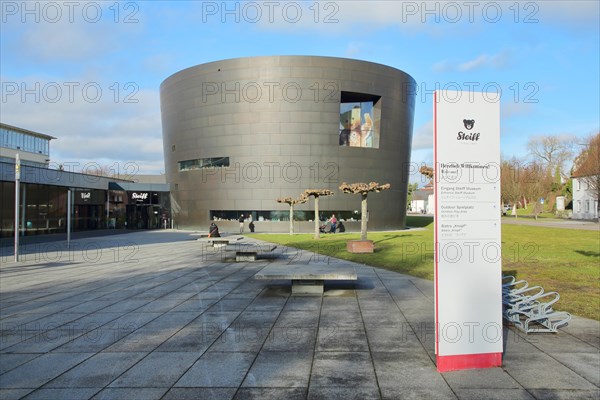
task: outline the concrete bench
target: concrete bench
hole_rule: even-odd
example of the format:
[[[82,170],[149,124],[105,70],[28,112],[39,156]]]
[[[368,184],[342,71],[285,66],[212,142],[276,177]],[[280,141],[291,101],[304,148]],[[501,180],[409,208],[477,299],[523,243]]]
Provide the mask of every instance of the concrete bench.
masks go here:
[[[225,249],[226,258],[228,258],[228,254],[235,253],[235,262],[255,261],[259,255],[273,252],[277,247],[277,245],[271,244],[267,244],[245,243],[240,243],[228,244]]]
[[[244,237],[236,234],[231,236],[224,236],[211,238],[203,236],[197,240],[208,245],[215,247],[221,247],[226,246],[232,243],[234,243],[242,239]]]
[[[254,276],[255,279],[262,280],[292,280],[292,294],[322,294],[324,291],[324,280],[357,280],[357,274],[353,266],[346,264],[290,264],[288,265],[270,265],[264,268]]]

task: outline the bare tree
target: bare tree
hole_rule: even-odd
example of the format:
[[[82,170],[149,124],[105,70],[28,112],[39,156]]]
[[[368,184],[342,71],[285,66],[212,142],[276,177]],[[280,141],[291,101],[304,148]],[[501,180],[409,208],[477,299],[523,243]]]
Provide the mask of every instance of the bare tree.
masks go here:
[[[515,158],[508,160],[503,160],[501,164],[501,195],[503,202],[507,202],[511,204],[512,208],[512,214],[517,218],[516,209],[516,205],[520,198],[521,194],[521,186],[519,178],[520,168],[520,162]]]
[[[278,198],[276,201],[280,203],[287,203],[290,207],[289,211],[290,229],[289,234],[292,235],[294,234],[293,221],[293,215],[294,205],[304,203],[308,201],[308,197],[303,193],[297,198],[288,197],[282,198]]]
[[[320,233],[319,226],[320,222],[319,213],[319,197],[324,196],[334,195],[333,191],[326,189],[306,189],[302,195],[303,196],[307,197],[307,198],[311,196],[315,199],[314,203],[315,207],[315,231],[314,238],[316,239],[320,238]]]
[[[512,207],[512,214],[517,216],[516,209],[517,202],[521,201],[524,208],[527,208],[527,204],[530,200],[535,202],[534,213],[535,216],[540,213],[543,207],[541,203],[538,204],[538,200],[552,191],[552,177],[548,170],[539,162],[522,163],[519,159],[513,157],[509,160],[503,160],[501,164],[501,193],[502,201],[511,203]]]
[[[575,140],[573,136],[567,135],[556,136],[556,135],[543,135],[530,138],[527,145],[527,149],[534,160],[543,165],[552,173],[557,167],[562,174],[564,170],[564,163],[568,160],[572,158],[574,151],[574,146]]]
[[[113,178],[117,176],[116,175],[114,170],[111,166],[107,165],[94,164],[92,165],[86,165],[84,170],[81,172],[90,175],[109,177]]]
[[[574,178],[578,178],[585,182],[592,194],[597,199],[597,208],[599,223],[600,221],[600,132],[588,139],[584,149],[575,161],[573,176]]]
[[[533,213],[536,219],[543,209],[543,206],[539,199],[546,197],[551,190],[552,184],[552,177],[549,170],[540,163],[536,162],[532,162],[523,166],[520,182],[520,185],[523,198],[534,202]]]
[[[391,188],[389,183],[381,185],[377,182],[363,183],[357,183],[349,184],[344,182],[340,185],[339,189],[346,193],[356,194],[360,194],[362,198],[361,205],[361,240],[366,241],[367,239],[367,196],[369,192],[378,192]]]

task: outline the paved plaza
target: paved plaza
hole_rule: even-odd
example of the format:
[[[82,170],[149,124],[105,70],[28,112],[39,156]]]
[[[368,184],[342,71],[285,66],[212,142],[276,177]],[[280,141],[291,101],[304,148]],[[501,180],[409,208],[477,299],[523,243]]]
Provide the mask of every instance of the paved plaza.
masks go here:
[[[464,399],[600,399],[600,322],[576,317],[557,334],[526,335],[505,327],[503,368],[438,373],[435,366],[434,337],[433,282],[354,263],[359,280],[326,285],[324,296],[291,296],[289,281],[258,281],[252,277],[268,264],[329,263],[333,269],[340,260],[280,246],[269,258],[253,262],[223,262],[221,249],[206,249],[192,233],[177,231],[148,231],[73,240],[68,251],[65,242],[28,243],[21,263],[15,264],[7,246],[0,248],[0,399],[144,399]]]

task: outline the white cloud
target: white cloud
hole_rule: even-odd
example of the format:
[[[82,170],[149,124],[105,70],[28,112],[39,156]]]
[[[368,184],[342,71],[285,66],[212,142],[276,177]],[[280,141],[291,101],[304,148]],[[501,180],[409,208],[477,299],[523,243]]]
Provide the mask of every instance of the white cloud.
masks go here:
[[[533,14],[532,18],[536,19],[541,23],[545,23],[549,22],[563,24],[581,29],[592,28],[597,32],[599,24],[600,2],[593,0],[559,0],[555,1],[537,1],[536,3],[540,10],[530,7],[523,14],[524,17]]]
[[[433,121],[431,120],[418,127],[413,133],[412,150],[432,149],[433,145]]]
[[[2,83],[14,82],[19,84],[19,93],[12,95],[4,94],[2,101],[2,122],[54,136],[58,139],[51,141],[50,152],[51,161],[56,163],[75,162],[82,164],[92,162],[110,165],[116,163],[120,165],[129,162],[135,163],[140,166],[140,173],[151,173],[164,171],[160,108],[158,90],[125,91],[122,84],[121,89],[116,99],[113,83],[90,82],[84,79],[78,79],[78,84],[70,94],[68,87],[63,84],[58,84],[62,89],[61,96],[56,96],[55,86],[51,93],[47,82],[33,77],[18,81],[2,77]],[[87,96],[81,87],[93,83],[94,88],[101,88],[101,95],[92,97],[90,95],[97,92],[93,89]],[[26,96],[22,96],[21,86],[31,91]],[[126,101],[126,94],[128,100],[138,101],[135,103]],[[32,92],[39,92],[35,96]]]
[[[434,64],[432,68],[433,72],[437,72],[440,73],[444,72],[453,71],[455,68],[455,64],[448,60],[444,60]]]
[[[347,45],[346,52],[346,56],[351,57],[355,57],[359,54],[360,54],[364,46],[364,44],[360,42],[352,42]]]
[[[509,54],[506,50],[500,53],[495,55],[489,55],[485,54],[477,56],[476,58],[462,63],[458,65],[458,70],[464,72],[471,71],[482,68],[489,68],[500,69],[506,66],[509,60]]]
[[[458,70],[463,71],[469,71],[480,68],[480,67],[484,66],[490,62],[490,57],[487,55],[481,55],[476,58],[472,60],[462,63],[458,65]]]
[[[502,103],[500,108],[501,112],[501,118],[510,118],[514,116],[520,116],[529,115],[534,112],[534,107],[532,103],[524,103],[509,102],[505,103]]]
[[[55,63],[59,65],[68,63],[72,66],[84,64],[92,64],[107,54],[114,53],[125,45],[124,37],[131,41],[132,34],[142,33],[143,25],[139,19],[135,23],[135,18],[129,18],[132,14],[125,4],[119,10],[115,3],[104,2],[16,2],[3,8],[2,39],[3,50],[10,52],[10,59],[24,62]]]
[[[481,54],[470,60],[460,62],[455,60],[443,60],[436,63],[432,66],[432,71],[437,73],[452,72],[468,72],[483,68],[502,69],[508,66],[511,58],[509,50],[502,50],[500,53],[492,55],[486,54]]]
[[[386,1],[375,0],[371,1],[344,1],[340,2],[320,1],[290,1],[278,2],[270,15],[266,2],[252,2],[261,5],[262,16],[256,25],[262,29],[295,32],[307,30],[315,31],[325,31],[332,33],[352,32],[386,28],[390,25],[410,30],[423,30],[427,28],[421,17],[420,3],[412,1]],[[243,4],[240,13],[240,21],[245,23]],[[217,14],[208,18],[220,18],[221,10]]]
[[[294,32],[309,30],[319,30],[334,33],[362,30],[382,29],[389,27],[396,27],[408,32],[424,32],[433,36],[439,35],[456,34],[458,27],[490,26],[497,23],[538,23],[598,29],[599,2],[594,0],[520,1],[501,2],[495,1],[467,2],[445,1],[396,1],[374,0],[372,1],[343,1],[339,2],[321,1],[290,1],[278,2],[270,9],[266,2],[250,2],[258,5],[262,16],[248,25],[270,30]],[[215,14],[203,16],[209,21],[220,22],[233,20],[234,14],[224,14],[224,7],[215,2]],[[244,11],[246,6],[240,1],[239,23],[247,23],[255,18],[256,12]]]
[[[93,33],[91,29],[86,29],[80,24],[71,24],[65,23],[55,24],[41,23],[39,24],[34,24],[24,32],[20,42],[20,50],[26,55],[42,62],[49,61],[80,61],[103,53],[111,48],[110,44],[105,40],[96,40],[97,35]]]
[[[149,71],[165,76],[165,77],[170,75],[176,70],[175,63],[176,56],[172,54],[166,53],[160,53],[158,54],[153,54],[150,56],[145,58],[142,63],[144,70]]]

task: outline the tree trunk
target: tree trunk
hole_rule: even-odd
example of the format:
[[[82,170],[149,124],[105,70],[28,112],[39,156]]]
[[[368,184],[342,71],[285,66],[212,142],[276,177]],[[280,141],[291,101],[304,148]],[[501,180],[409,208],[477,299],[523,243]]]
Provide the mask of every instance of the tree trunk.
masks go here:
[[[289,229],[290,227],[289,234],[292,235],[294,234],[293,221],[293,204],[290,204],[290,215],[289,213],[290,224]]]
[[[361,240],[366,241],[367,239],[367,194],[363,192],[362,196],[361,207]]]
[[[315,222],[315,231],[314,238],[319,240],[320,236],[320,232],[319,227],[320,223],[319,214],[319,208],[318,203],[319,197],[315,196],[314,200],[315,212],[315,218],[314,216]]]

